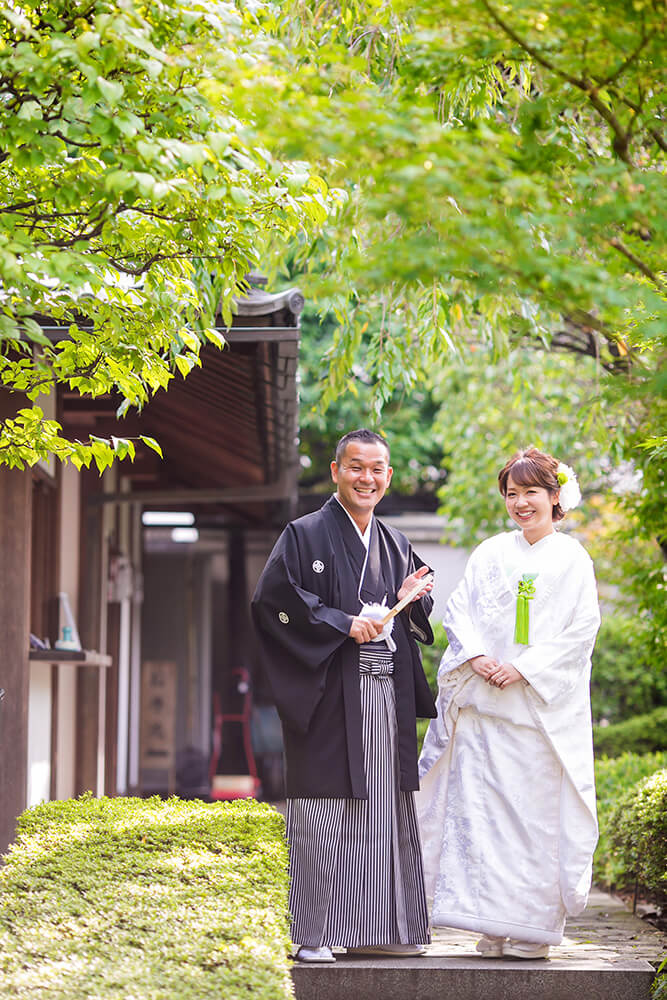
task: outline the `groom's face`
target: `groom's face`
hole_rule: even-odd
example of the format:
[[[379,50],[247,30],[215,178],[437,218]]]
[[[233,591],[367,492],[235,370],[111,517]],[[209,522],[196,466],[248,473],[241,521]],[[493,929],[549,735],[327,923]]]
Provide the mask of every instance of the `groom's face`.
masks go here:
[[[332,480],[337,486],[338,497],[345,508],[353,516],[368,516],[383,497],[391,481],[393,471],[389,463],[388,450],[380,443],[358,441],[354,439],[347,444],[339,465],[335,461],[331,463]]]

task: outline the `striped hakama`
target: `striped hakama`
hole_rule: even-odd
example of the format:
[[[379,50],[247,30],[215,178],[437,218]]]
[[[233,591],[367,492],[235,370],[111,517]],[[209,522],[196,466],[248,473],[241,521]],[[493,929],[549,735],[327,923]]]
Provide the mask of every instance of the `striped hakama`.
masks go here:
[[[287,835],[290,853],[290,909],[293,917],[292,939],[297,945],[341,947],[399,943],[422,944],[430,941],[420,842],[413,793],[400,791],[392,653],[377,644],[365,644],[360,649],[360,678],[363,746],[368,798],[295,798],[287,800]]]

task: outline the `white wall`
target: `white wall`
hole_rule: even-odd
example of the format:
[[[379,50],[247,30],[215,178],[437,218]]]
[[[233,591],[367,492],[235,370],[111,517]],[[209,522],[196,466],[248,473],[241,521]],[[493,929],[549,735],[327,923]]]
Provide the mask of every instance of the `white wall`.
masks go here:
[[[51,665],[47,663],[31,663],[28,714],[28,776],[27,805],[31,806],[50,800],[51,766]]]

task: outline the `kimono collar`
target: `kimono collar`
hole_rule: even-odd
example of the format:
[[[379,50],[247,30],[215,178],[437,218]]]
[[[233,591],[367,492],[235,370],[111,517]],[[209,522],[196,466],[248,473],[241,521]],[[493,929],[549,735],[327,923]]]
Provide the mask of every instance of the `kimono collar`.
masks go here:
[[[372,517],[365,535],[362,536],[353,520],[334,494],[324,506],[323,510],[328,512],[333,519],[344,543],[340,554],[354,583],[355,590],[361,603],[382,602],[388,592],[385,580],[386,575],[382,557],[378,526],[376,518]],[[369,546],[366,550],[366,540]]]
[[[532,544],[526,539],[522,531],[519,530],[515,532],[515,536],[520,549],[524,551],[536,551],[545,546],[552,539],[557,536],[557,532],[553,531],[547,534]]]
[[[333,494],[333,498],[340,506],[342,508],[349,519],[367,551],[368,551],[372,532],[372,528],[374,519],[373,513],[364,533],[362,533],[358,525],[340,500],[337,494]]]

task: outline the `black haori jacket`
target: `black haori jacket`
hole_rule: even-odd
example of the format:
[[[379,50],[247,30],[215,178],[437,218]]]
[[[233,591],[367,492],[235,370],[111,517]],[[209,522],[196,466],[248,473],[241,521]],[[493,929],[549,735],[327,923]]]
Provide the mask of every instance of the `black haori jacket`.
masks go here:
[[[339,501],[332,496],[319,511],[291,522],[277,541],[259,581],[251,607],[259,638],[262,660],[283,726],[286,766],[287,797],[367,797],[362,748],[359,670],[359,645],[348,635],[352,617],[360,612],[359,581],[365,557],[365,548]],[[418,789],[416,717],[435,717],[436,709],[422,666],[415,637],[430,645],[434,639],[428,620],[433,600],[427,595],[396,616],[392,637],[396,644],[393,679],[395,689],[401,788],[405,791]],[[381,602],[386,595],[389,608],[397,602],[396,592],[405,578],[422,565],[404,535],[373,518],[368,560],[361,593],[362,602]]]

